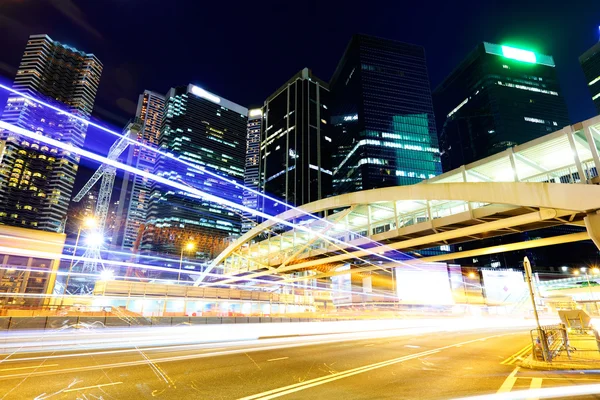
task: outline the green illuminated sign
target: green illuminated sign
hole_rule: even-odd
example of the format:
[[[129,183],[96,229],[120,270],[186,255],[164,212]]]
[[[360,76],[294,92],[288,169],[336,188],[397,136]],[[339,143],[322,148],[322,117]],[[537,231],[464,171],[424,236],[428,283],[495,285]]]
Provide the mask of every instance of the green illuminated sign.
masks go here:
[[[516,48],[502,45],[501,47],[502,53],[504,57],[520,61],[531,63],[536,63],[537,61],[535,53],[530,51]]]

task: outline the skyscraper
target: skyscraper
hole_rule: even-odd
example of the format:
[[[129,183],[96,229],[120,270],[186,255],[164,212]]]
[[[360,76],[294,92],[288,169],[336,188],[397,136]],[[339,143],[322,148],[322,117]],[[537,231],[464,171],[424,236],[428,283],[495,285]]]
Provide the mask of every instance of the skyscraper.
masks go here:
[[[117,213],[118,231],[116,245],[124,249],[129,249],[133,247],[140,232],[141,225],[146,223],[147,214],[151,191],[151,181],[144,177],[125,172],[122,185]],[[143,145],[158,149],[159,138],[165,102],[165,96],[147,90],[139,96],[136,114],[142,124],[142,128],[137,139]],[[126,163],[146,172],[153,172],[158,158],[158,153],[140,145],[131,145],[127,152]]]
[[[478,45],[466,58],[434,91],[434,102],[440,137],[440,147],[444,172],[451,170],[514,146],[531,140],[562,128],[570,123],[566,105],[558,84],[554,61],[551,56],[512,47],[484,42]]]
[[[429,81],[424,49],[420,46],[363,35],[354,35],[348,45],[330,82],[332,96],[331,107],[331,124],[334,130],[332,138],[339,150],[333,154],[333,187],[336,194],[389,186],[414,184],[440,173],[439,152]]]
[[[170,89],[166,96],[163,120],[159,137],[159,147],[162,152],[173,154],[176,158],[194,166],[188,166],[166,157],[159,157],[155,166],[154,173],[165,178],[200,190],[206,193],[238,203],[242,203],[242,187],[231,182],[243,183],[246,152],[247,109],[196,86],[190,85]],[[188,241],[194,243],[196,254],[200,257],[211,257],[224,248],[229,238],[239,236],[241,229],[241,214],[219,203],[201,199],[194,195],[165,186],[153,184],[147,220],[149,226],[144,233],[143,248],[147,250],[178,253]],[[203,172],[205,168],[223,177],[218,178]]]
[[[259,196],[256,192],[260,190],[260,174],[259,170],[260,164],[261,133],[263,117],[263,112],[261,108],[249,109],[246,143],[246,150],[245,165],[243,199],[243,205],[254,210],[259,210]],[[248,231],[257,224],[259,220],[256,215],[248,212],[242,212],[242,234]]]
[[[583,70],[591,96],[597,111],[600,115],[600,41],[599,41],[582,55],[579,57],[579,61]]]
[[[289,80],[265,101],[264,110],[264,122],[261,143],[261,183],[263,192],[292,205],[297,206],[321,199],[330,193],[331,180],[330,157],[325,150],[332,140],[328,133],[328,102],[329,90],[327,84],[312,74],[308,68],[304,68]],[[281,203],[264,200],[262,206],[266,212],[275,213],[286,211]]]
[[[19,226],[57,232],[62,232],[80,158],[76,154],[27,139],[8,131],[2,131],[0,135],[2,151],[0,157],[0,224]],[[92,54],[88,54],[56,41],[45,35],[32,35],[29,39],[14,82],[13,88],[86,119],[91,115],[103,64]],[[41,132],[46,136],[79,147],[83,146],[87,128],[86,124],[52,110],[45,106],[13,94],[9,98],[2,117],[3,121],[32,131]]]

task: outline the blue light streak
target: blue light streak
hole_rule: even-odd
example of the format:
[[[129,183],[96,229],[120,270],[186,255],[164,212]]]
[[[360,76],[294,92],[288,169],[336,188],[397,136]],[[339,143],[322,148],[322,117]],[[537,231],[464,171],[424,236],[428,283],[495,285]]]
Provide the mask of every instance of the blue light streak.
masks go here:
[[[231,208],[236,209],[280,223],[289,227],[313,234],[323,239],[340,244],[346,244],[345,242],[300,225],[294,224],[271,215],[221,198],[204,192],[198,189],[169,180],[93,153],[89,151],[72,146],[7,123],[0,120],[0,126],[8,130],[77,154],[86,158],[102,163],[110,165],[116,168],[136,174],[166,185],[192,194],[209,201],[224,204]],[[222,176],[207,169],[180,159],[172,154],[160,152],[156,148],[130,138],[124,138],[137,146],[143,147],[164,157],[181,163],[200,173],[206,173],[216,178],[232,184],[239,188],[246,190],[270,200],[279,202],[281,201],[260,192],[244,186],[234,180],[227,179]],[[63,110],[53,105],[4,85],[0,83],[0,88],[29,100],[43,105],[61,114],[67,115],[72,118],[83,123],[120,138],[124,136],[103,126],[76,115]],[[392,262],[398,263],[414,269],[421,269],[412,265],[406,264],[398,260],[370,250],[352,245],[348,247],[367,252],[371,255]],[[324,222],[329,225],[336,225],[325,219],[320,218],[299,208],[284,204],[288,208],[300,212],[310,217]],[[367,237],[362,237],[377,246],[385,247],[386,246]],[[409,258],[414,258],[396,250],[388,250],[388,252],[395,252]],[[355,236],[360,236],[353,232]],[[370,264],[370,262],[362,260]]]

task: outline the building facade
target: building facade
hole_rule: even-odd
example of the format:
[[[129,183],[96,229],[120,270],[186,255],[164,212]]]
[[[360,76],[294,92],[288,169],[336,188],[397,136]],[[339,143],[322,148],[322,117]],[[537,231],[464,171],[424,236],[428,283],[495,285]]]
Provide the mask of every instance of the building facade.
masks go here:
[[[115,244],[123,249],[131,249],[136,244],[141,233],[141,229],[146,222],[151,190],[151,181],[145,177],[125,172],[122,184],[117,212],[117,232]],[[136,140],[147,148],[139,145],[130,145],[127,151],[125,163],[146,172],[152,173],[158,159],[158,146],[165,102],[165,97],[160,94],[147,90],[139,96],[136,114],[142,124],[142,128]],[[156,148],[155,152],[147,147]]]
[[[158,144],[161,152],[173,155],[176,160],[161,156],[155,164],[154,173],[159,176],[171,180],[236,203],[241,204],[246,152],[247,118],[248,109],[191,84],[183,87],[172,88],[166,95],[164,113]],[[188,242],[193,243],[196,256],[200,258],[210,258],[223,249],[232,237],[237,237],[241,231],[241,213],[222,204],[202,199],[197,196],[155,183],[152,187],[147,218],[147,226],[141,243],[144,250],[178,254]],[[217,173],[219,177],[205,173],[203,169]]]
[[[579,57],[579,61],[583,70],[593,102],[599,115],[600,113],[600,41]]]
[[[22,137],[7,130],[0,133],[0,224],[10,225],[59,232],[63,230],[80,157],[73,153]],[[46,35],[32,35],[29,39],[13,85],[14,89],[88,120],[91,114],[102,70],[102,63],[92,54],[88,54],[53,40]],[[79,147],[83,147],[87,128],[85,123],[51,109],[46,105],[37,103],[19,95],[10,94],[2,117],[3,121],[31,131],[41,132],[46,136]]]
[[[3,243],[3,250],[0,254],[0,289],[4,295],[0,299],[0,306],[7,311],[12,307],[19,309],[25,306],[39,306],[50,303],[52,299],[48,296],[53,293],[63,294],[64,287],[56,284],[56,280],[66,238],[65,234],[50,232],[42,232],[38,230],[9,226],[0,226],[0,234],[4,236]],[[27,249],[36,249],[32,253]]]
[[[312,74],[308,68],[304,68],[281,87],[265,101],[263,130],[260,149],[260,157],[261,191],[277,200],[262,199],[262,208],[266,213],[275,214],[286,210],[285,204],[297,206],[324,198],[330,193],[332,171],[330,164],[330,157],[327,150],[332,140],[328,132],[329,113],[328,108],[329,89],[327,84]]]
[[[246,151],[244,181],[243,200],[243,205],[253,210],[259,210],[259,196],[257,193],[260,189],[260,158],[261,136],[261,131],[263,123],[263,111],[260,107],[255,109],[250,109],[248,115],[248,123],[246,141]],[[255,215],[249,212],[242,212],[242,234],[253,228],[259,222],[259,218]]]
[[[434,101],[440,140],[441,157],[444,171],[449,171],[557,130],[570,124],[567,108],[558,83],[554,61],[551,56],[512,47],[484,42],[478,45],[466,58],[434,91]]]
[[[333,154],[333,194],[339,194],[382,187],[413,184],[432,177],[441,172],[438,143],[429,81],[424,48],[420,46],[363,35],[355,35],[351,40],[330,82],[331,96],[331,116],[332,138],[337,150]]]

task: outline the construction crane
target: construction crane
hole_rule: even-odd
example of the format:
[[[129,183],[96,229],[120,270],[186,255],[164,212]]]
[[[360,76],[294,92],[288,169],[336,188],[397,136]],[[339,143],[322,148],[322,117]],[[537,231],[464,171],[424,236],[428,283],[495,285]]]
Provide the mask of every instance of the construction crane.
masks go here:
[[[94,214],[96,222],[96,235],[103,238],[106,221],[108,215],[110,204],[116,173],[116,168],[108,164],[102,164],[74,198],[73,202],[79,202],[100,179],[102,179]],[[136,118],[128,123],[123,132],[122,136],[114,142],[110,149],[106,158],[114,161],[123,153],[131,141],[135,141],[142,128],[140,120]],[[100,245],[88,244],[85,252],[83,256],[85,260],[81,269],[82,272],[97,272],[97,267],[100,262],[101,265]]]

